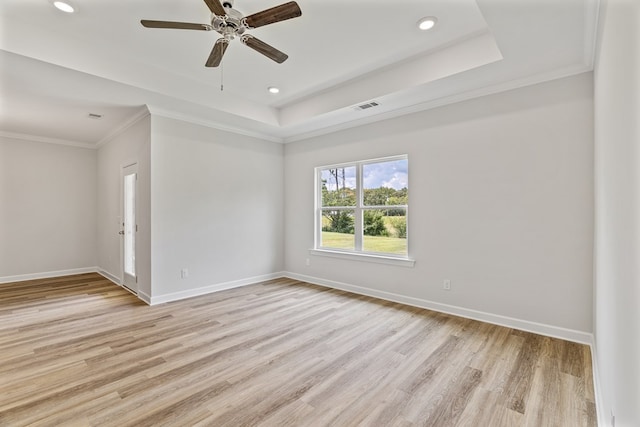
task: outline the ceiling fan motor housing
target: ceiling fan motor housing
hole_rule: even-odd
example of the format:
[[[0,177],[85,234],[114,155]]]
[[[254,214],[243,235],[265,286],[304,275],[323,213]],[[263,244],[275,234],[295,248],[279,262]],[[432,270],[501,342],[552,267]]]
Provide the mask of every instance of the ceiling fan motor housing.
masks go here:
[[[241,36],[247,29],[242,21],[244,17],[240,12],[232,8],[226,8],[226,16],[224,17],[220,17],[212,14],[211,24],[214,30],[221,34],[229,40],[233,39],[236,36]],[[227,4],[225,3],[225,8]]]

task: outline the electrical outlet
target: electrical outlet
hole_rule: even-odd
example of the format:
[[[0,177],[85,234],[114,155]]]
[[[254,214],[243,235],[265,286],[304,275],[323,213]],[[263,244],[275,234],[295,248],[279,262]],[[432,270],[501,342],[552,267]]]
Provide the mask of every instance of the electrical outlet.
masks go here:
[[[311,264],[310,260],[308,257],[306,260],[306,266],[310,266]]]
[[[446,290],[451,290],[451,281],[447,279],[443,281],[443,289]]]
[[[188,278],[188,269],[186,268],[182,268],[180,274],[181,274],[181,278],[184,279]]]

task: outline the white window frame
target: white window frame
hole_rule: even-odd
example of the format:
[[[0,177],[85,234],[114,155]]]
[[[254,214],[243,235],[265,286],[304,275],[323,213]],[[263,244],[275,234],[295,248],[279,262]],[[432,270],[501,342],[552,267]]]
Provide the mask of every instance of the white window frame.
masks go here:
[[[415,261],[410,256],[409,233],[409,205],[364,206],[363,168],[365,165],[400,160],[406,160],[408,165],[408,154],[336,164],[319,166],[315,168],[315,202],[314,225],[314,248],[309,250],[309,254],[328,257],[371,262],[409,267],[414,267]],[[354,250],[325,247],[321,246],[322,238],[322,212],[328,208],[322,206],[322,179],[321,174],[323,170],[347,167],[356,167],[356,205],[352,207],[330,207],[334,210],[354,210],[354,234],[355,246]],[[407,255],[401,255],[389,253],[370,252],[363,250],[364,225],[363,218],[365,210],[387,210],[389,209],[404,209],[407,223]]]

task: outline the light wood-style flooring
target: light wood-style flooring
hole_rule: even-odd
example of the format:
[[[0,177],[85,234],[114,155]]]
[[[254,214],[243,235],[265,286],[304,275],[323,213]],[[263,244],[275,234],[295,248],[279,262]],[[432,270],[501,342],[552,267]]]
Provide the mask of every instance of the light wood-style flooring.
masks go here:
[[[0,426],[378,426],[596,426],[590,352],[587,346],[285,279],[280,279],[181,301],[150,307],[96,273],[0,285]]]

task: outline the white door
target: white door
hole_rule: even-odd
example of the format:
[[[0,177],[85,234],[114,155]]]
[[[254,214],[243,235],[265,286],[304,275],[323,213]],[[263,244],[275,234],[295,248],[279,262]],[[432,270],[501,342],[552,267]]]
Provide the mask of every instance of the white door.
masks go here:
[[[122,227],[120,232],[122,248],[121,252],[123,257],[122,263],[123,271],[123,285],[133,292],[137,294],[136,242],[137,225],[136,218],[137,182],[137,164],[133,164],[122,168]]]

